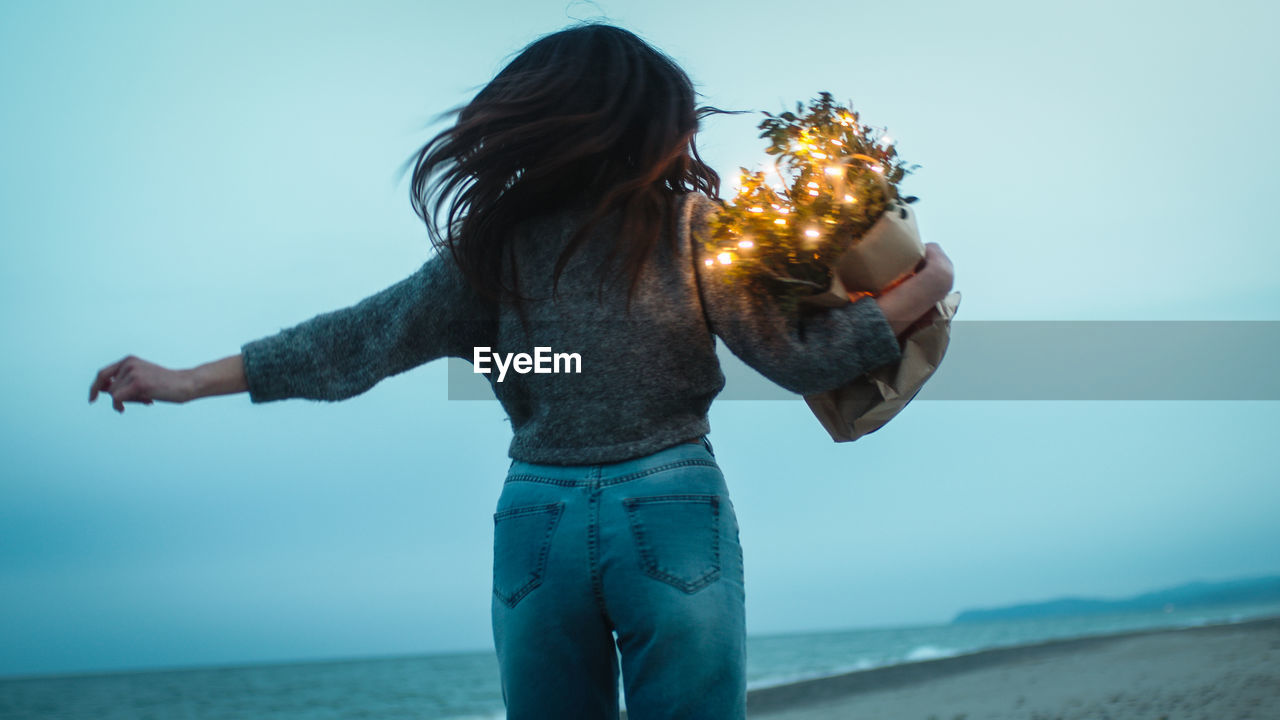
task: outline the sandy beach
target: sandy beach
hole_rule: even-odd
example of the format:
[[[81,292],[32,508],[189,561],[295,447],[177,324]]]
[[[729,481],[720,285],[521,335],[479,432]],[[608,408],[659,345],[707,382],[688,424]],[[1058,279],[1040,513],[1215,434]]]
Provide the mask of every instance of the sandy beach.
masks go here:
[[[1280,720],[1280,617],[1242,623],[1051,642],[876,669],[749,692],[748,713],[753,720],[1132,720]]]

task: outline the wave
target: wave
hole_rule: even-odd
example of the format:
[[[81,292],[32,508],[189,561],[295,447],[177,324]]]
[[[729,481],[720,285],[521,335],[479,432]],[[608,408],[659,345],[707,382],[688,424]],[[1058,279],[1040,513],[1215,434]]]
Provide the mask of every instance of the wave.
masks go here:
[[[865,658],[861,658],[852,663],[840,665],[818,672],[777,673],[767,675],[748,682],[748,691],[769,687],[773,687],[808,681],[828,678],[854,672],[876,668],[885,665]]]
[[[904,662],[916,662],[951,657],[960,653],[955,649],[926,644],[918,646],[909,651],[904,658]]]

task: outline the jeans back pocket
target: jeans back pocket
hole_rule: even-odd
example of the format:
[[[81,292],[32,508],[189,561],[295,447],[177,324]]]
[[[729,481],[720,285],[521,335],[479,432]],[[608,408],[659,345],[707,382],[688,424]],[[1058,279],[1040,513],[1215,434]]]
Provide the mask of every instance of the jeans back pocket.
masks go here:
[[[545,572],[551,540],[564,509],[563,501],[540,505],[510,508],[495,512],[493,593],[508,607],[514,607],[525,596],[541,584]]]
[[[720,577],[720,498],[716,495],[680,494],[625,498],[623,502],[644,571],[649,576],[688,593],[694,593],[711,584]]]

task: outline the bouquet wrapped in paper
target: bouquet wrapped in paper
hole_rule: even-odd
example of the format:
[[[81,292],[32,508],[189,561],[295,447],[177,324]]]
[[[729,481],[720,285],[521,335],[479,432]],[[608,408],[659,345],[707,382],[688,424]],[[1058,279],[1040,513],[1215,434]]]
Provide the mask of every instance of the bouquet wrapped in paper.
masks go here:
[[[959,305],[960,293],[952,293],[942,300],[903,337],[902,358],[897,363],[876,369],[852,382],[827,392],[805,396],[805,401],[835,442],[849,442],[880,428],[899,413],[915,396],[941,363],[949,343],[951,321]]]
[[[743,169],[738,193],[715,218],[708,246],[728,281],[740,283],[745,291],[771,294],[785,310],[795,310],[801,305],[840,306],[861,295],[877,295],[911,275],[926,255],[911,204],[918,198],[898,196],[897,186],[911,170],[898,157],[892,138],[860,122],[858,114],[835,103],[827,92],[806,107],[798,103],[796,113],[768,114],[759,127],[771,143],[766,151],[778,159],[770,168],[753,172]],[[902,336],[902,359],[828,392],[806,396],[806,402],[835,442],[851,441],[883,426],[917,394],[944,357],[960,295],[953,293]]]

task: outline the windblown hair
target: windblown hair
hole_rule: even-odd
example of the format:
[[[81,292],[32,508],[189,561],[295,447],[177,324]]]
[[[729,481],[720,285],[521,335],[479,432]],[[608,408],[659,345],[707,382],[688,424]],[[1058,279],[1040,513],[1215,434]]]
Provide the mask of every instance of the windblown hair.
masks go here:
[[[520,294],[518,274],[508,287],[502,273],[504,256],[514,261],[510,230],[524,219],[582,205],[591,209],[558,258],[552,282],[553,296],[566,263],[595,227],[613,211],[620,211],[619,242],[609,251],[612,264],[620,245],[627,247],[624,267],[630,274],[628,306],[646,260],[662,235],[662,217],[669,217],[672,232],[676,225],[670,202],[676,194],[693,190],[719,196],[719,176],[699,157],[694,140],[701,119],[722,110],[695,106],[695,92],[688,75],[673,61],[628,30],[592,22],[543,36],[529,45],[469,102],[441,116],[457,115],[456,124],[438,134],[415,154],[410,194],[415,213],[426,223],[433,246],[450,252],[477,291],[491,299],[519,304],[528,299]]]

